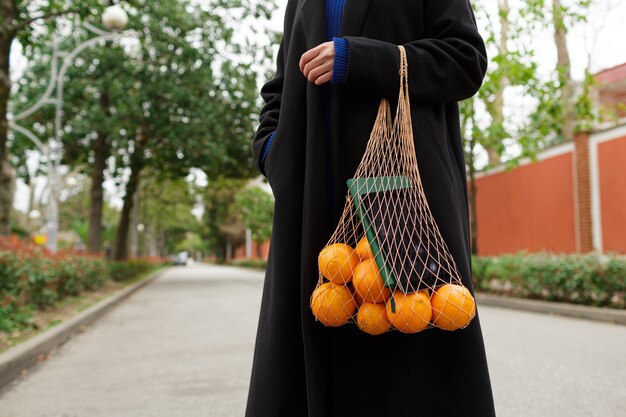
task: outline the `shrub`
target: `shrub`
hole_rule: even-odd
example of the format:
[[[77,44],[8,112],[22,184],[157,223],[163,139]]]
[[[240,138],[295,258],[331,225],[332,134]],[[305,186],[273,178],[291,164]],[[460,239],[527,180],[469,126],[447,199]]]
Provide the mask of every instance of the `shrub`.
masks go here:
[[[262,259],[246,258],[242,258],[238,259],[233,259],[228,263],[233,266],[246,267],[260,269],[265,269],[267,261]]]
[[[158,258],[138,258],[125,263],[119,262],[109,263],[101,257],[76,253],[71,251],[63,251],[51,255],[46,249],[13,237],[0,238],[0,331],[8,332],[14,329],[32,326],[29,320],[31,310],[47,308],[65,297],[78,295],[85,291],[93,291],[99,289],[110,279],[122,281],[135,277],[140,274],[154,269],[163,262]]]
[[[474,256],[472,262],[472,281],[477,290],[511,296],[607,307],[626,308],[624,297],[626,293],[626,257],[616,254],[560,254],[519,252],[495,257]]]
[[[155,269],[162,264],[161,258],[137,258],[124,262],[109,262],[108,268],[109,276],[115,281],[119,282],[128,280],[137,276]]]

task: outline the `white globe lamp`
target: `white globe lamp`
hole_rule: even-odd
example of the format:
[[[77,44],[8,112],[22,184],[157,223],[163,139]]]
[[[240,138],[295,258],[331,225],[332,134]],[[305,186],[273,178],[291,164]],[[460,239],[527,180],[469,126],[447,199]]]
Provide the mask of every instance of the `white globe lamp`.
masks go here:
[[[110,30],[119,31],[123,30],[126,26],[128,22],[128,16],[126,12],[118,5],[114,5],[106,8],[102,16],[102,22],[105,27]]]

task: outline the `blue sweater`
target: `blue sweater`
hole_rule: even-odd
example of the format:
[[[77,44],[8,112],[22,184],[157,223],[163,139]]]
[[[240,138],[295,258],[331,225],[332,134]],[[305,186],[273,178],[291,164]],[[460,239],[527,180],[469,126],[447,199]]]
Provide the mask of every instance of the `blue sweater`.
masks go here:
[[[333,40],[335,49],[335,53],[331,83],[333,84],[343,82],[346,76],[348,64],[348,40],[335,36],[339,33],[342,17],[343,10],[345,5],[345,0],[326,0],[326,7],[325,19],[326,27],[326,38],[328,41]],[[275,135],[274,131],[264,145],[261,157],[261,164],[263,164]]]

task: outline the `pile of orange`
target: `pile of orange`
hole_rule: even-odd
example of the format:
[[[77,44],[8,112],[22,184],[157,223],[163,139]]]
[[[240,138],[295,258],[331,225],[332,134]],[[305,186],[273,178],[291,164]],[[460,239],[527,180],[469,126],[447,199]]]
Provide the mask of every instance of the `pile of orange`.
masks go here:
[[[391,291],[384,283],[367,238],[363,237],[354,249],[349,244],[337,243],[325,247],[320,253],[318,260],[319,270],[327,281],[317,287],[311,298],[311,307],[316,318],[326,326],[336,327],[345,324],[356,315],[356,323],[361,330],[372,335],[379,335],[394,328],[404,333],[414,333],[424,330],[430,325],[445,330],[455,330],[466,327],[474,317],[476,310],[474,298],[464,285],[447,284],[437,287],[431,296],[427,289],[407,294],[399,290]]]

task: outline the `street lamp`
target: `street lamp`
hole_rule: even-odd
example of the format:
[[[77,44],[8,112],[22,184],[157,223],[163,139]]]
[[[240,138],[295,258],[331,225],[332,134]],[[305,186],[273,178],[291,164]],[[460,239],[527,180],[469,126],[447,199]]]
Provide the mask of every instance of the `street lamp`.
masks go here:
[[[42,97],[30,108],[16,115],[9,115],[9,127],[14,130],[23,134],[33,142],[46,158],[48,180],[47,185],[49,199],[46,212],[47,224],[47,247],[53,253],[57,251],[58,245],[57,238],[59,219],[59,168],[63,150],[61,141],[63,132],[62,120],[63,114],[63,91],[66,72],[77,56],[86,49],[104,41],[109,41],[124,35],[120,32],[124,29],[128,21],[128,17],[125,11],[117,5],[113,5],[106,8],[102,16],[102,23],[110,32],[105,31],[83,21],[83,27],[96,36],[81,43],[70,52],[66,54],[58,50],[59,44],[55,36],[53,40],[53,49],[51,63],[51,74],[48,86]],[[44,143],[30,130],[15,123],[35,113],[46,104],[55,104],[54,136]],[[57,94],[55,98],[51,98],[53,93]]]
[[[102,22],[105,27],[110,30],[119,31],[123,30],[128,22],[128,16],[126,12],[118,5],[113,5],[106,8],[102,16]]]

